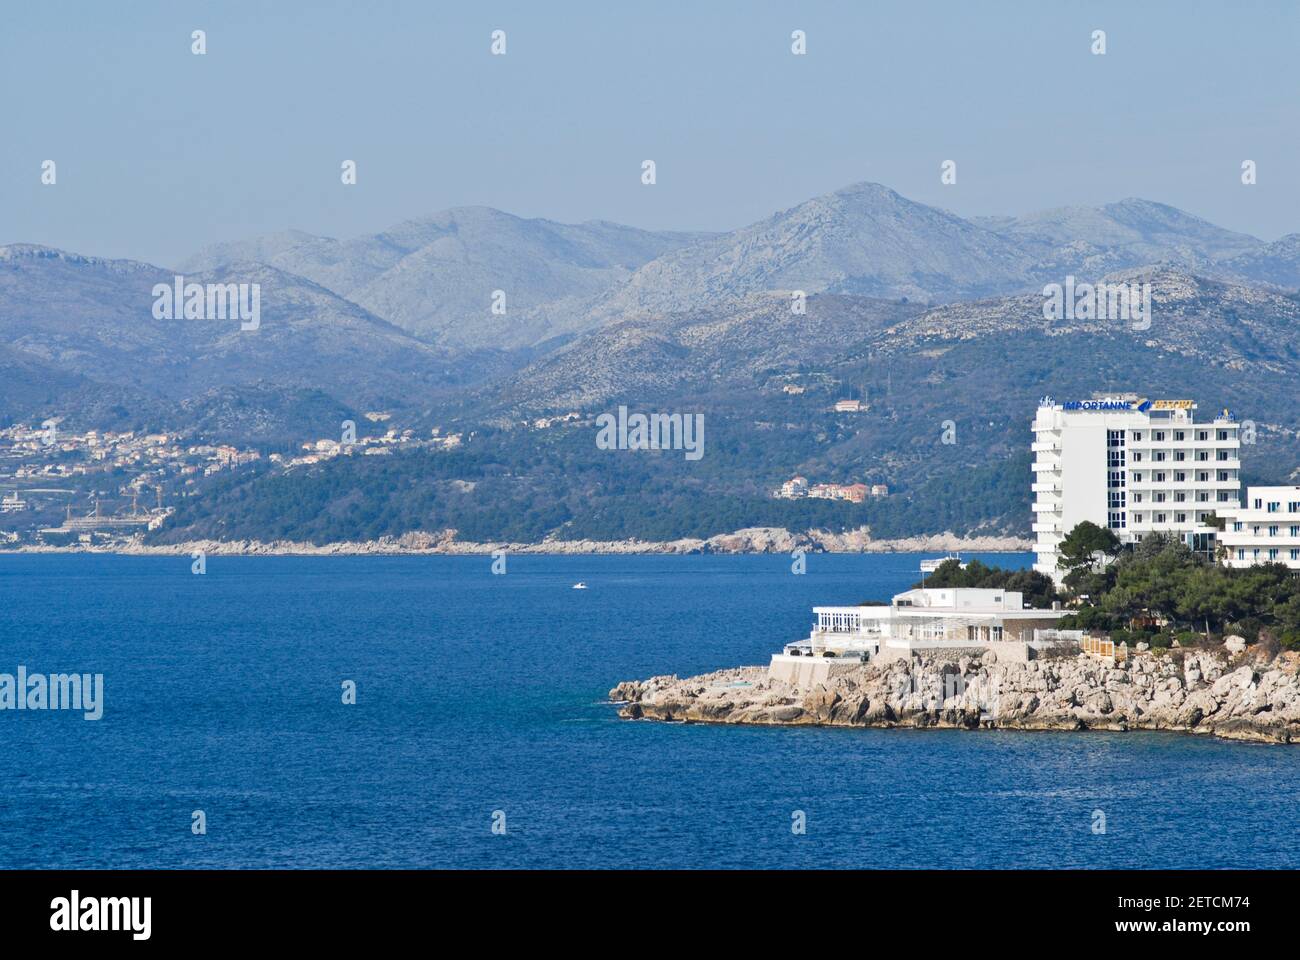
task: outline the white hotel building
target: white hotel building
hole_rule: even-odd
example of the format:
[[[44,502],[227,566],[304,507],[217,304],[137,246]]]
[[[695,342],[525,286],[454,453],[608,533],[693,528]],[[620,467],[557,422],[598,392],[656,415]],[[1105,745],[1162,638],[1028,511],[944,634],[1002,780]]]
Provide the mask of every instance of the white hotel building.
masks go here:
[[[1076,524],[1086,520],[1111,529],[1122,542],[1139,542],[1147,532],[1175,533],[1195,549],[1213,555],[1215,530],[1203,522],[1210,513],[1220,514],[1240,504],[1239,423],[1226,409],[1211,421],[1195,422],[1196,403],[1189,400],[1146,400],[1127,394],[1060,403],[1047,396],[1040,403],[1034,422],[1033,504],[1036,561],[1033,569],[1058,579],[1058,545]]]
[[[1230,567],[1247,567],[1262,563],[1280,562],[1293,569],[1300,569],[1300,486],[1264,486],[1248,488],[1245,505],[1219,512],[1226,522],[1219,536],[1223,562]]]

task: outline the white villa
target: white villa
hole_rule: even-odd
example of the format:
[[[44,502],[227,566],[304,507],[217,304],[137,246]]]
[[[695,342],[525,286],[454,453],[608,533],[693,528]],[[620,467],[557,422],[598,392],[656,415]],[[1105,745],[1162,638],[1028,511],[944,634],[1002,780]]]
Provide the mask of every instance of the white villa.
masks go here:
[[[786,645],[781,653],[772,655],[769,676],[801,683],[817,682],[867,661],[910,657],[914,653],[953,657],[991,648],[1012,659],[1029,660],[1034,644],[1047,641],[1065,610],[1026,608],[1020,592],[978,588],[920,588],[894,595],[889,606],[814,607],[816,618],[809,637]]]

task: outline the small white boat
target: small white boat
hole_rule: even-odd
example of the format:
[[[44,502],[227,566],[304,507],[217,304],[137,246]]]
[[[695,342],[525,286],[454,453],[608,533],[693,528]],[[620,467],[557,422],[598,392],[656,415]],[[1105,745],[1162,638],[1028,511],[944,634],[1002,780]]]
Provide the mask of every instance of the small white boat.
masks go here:
[[[587,589],[587,585],[583,582],[578,582],[573,585],[572,589],[579,590],[583,590]]]
[[[966,568],[968,562],[962,562],[959,555],[950,554],[942,558],[937,558],[925,559],[920,562],[920,572],[927,575],[935,572],[940,565],[950,560],[958,560],[961,568]]]

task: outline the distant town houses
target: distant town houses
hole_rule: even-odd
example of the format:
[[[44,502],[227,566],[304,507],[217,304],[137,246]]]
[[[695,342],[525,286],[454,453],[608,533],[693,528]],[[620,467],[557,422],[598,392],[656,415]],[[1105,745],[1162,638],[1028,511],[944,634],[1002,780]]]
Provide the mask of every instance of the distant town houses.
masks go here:
[[[534,419],[530,424],[533,429],[547,429],[555,425],[580,420],[580,414],[574,410],[565,414],[548,417],[538,418]]]
[[[863,483],[845,484],[824,483],[810,484],[804,476],[795,476],[772,493],[774,497],[780,499],[792,499],[809,498],[841,500],[857,503],[863,502],[869,497],[883,497],[888,495],[888,487],[883,484],[868,485]]]
[[[61,419],[49,419],[39,425],[16,424],[0,429],[0,516],[4,517],[6,542],[43,542],[46,534],[76,534],[82,543],[122,542],[161,524],[175,509],[164,505],[164,494],[183,495],[207,477],[255,464],[265,456],[258,450],[227,444],[198,441],[178,433],[67,429]],[[382,435],[359,437],[349,444],[330,437],[302,442],[298,454],[269,453],[265,459],[279,469],[318,463],[342,455],[388,455],[399,449],[454,450],[462,445],[463,435],[434,426],[426,439],[413,430],[390,427]],[[384,410],[365,413],[366,422],[379,425],[392,418]],[[61,518],[57,527],[48,526],[55,517]]]
[[[391,454],[395,449],[427,448],[445,450],[455,449],[463,443],[462,433],[442,433],[441,427],[433,427],[429,440],[422,440],[417,437],[414,430],[390,428],[381,436],[361,436],[349,442],[327,438],[304,442],[301,446],[302,454],[291,459],[273,453],[270,458],[272,462],[289,468],[320,463],[342,455],[360,454],[370,456]]]
[[[260,459],[258,451],[230,446],[182,445],[180,436],[167,433],[138,434],[132,431],[123,432],[90,430],[80,433],[59,429],[57,423],[53,430],[20,424],[0,430],[0,471],[12,464],[12,478],[26,481],[59,478],[93,477],[127,469],[137,475],[151,475],[161,478],[171,475],[209,474]]]
[[[790,480],[785,482],[775,496],[782,498],[792,499],[807,496],[809,489],[809,485],[807,479],[801,476],[796,476]]]

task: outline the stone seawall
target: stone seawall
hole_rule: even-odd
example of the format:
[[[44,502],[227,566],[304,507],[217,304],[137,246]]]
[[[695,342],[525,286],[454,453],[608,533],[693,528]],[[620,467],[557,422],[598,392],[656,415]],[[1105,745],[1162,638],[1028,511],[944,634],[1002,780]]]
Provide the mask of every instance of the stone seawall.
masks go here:
[[[1160,730],[1194,732],[1232,739],[1285,743],[1300,742],[1300,655],[1284,654],[1270,664],[1259,661],[1249,652],[1230,659],[1219,653],[1190,652],[1170,655],[1138,654],[1116,665],[1085,655],[1004,664],[991,652],[950,662],[919,658],[863,665],[809,686],[772,679],[765,667],[740,667],[685,679],[669,676],[619,683],[609,697],[623,704],[619,715],[633,719],[742,724],[1041,730]]]

